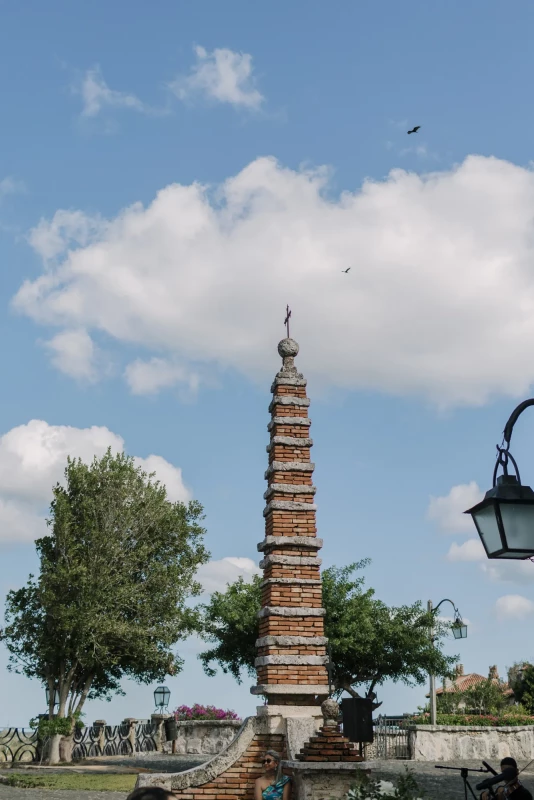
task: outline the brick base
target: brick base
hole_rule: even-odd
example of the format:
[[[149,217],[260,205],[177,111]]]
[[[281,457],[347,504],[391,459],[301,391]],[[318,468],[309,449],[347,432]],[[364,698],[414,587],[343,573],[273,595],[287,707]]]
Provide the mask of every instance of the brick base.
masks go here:
[[[266,750],[273,750],[281,754],[282,758],[286,758],[285,737],[273,734],[255,735],[255,737],[243,755],[230,767],[214,780],[197,787],[192,787],[182,790],[173,789],[173,793],[183,800],[243,800],[254,800],[254,782],[262,773],[261,759]]]
[[[280,753],[281,759],[287,758],[285,727],[267,718],[249,717],[244,722],[238,734],[226,748],[207,762],[191,770],[168,774],[139,774],[136,787],[158,786],[165,789],[183,800],[253,800],[255,779],[262,774],[262,756],[266,750],[273,750]]]

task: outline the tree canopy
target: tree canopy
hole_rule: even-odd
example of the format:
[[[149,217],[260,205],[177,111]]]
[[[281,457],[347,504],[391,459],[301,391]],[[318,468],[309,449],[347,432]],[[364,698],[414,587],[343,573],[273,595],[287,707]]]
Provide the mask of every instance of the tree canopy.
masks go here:
[[[509,683],[514,692],[514,699],[523,706],[528,713],[534,714],[534,666],[526,662],[517,662],[508,670]]]
[[[508,706],[508,700],[505,692],[508,686],[502,681],[497,681],[488,678],[477,683],[463,691],[455,690],[444,692],[437,697],[437,710],[441,713],[457,713],[461,711],[466,714],[498,714]]]
[[[410,606],[390,607],[375,597],[373,589],[364,589],[364,578],[352,574],[368,565],[367,560],[341,568],[331,567],[322,573],[325,634],[329,638],[332,660],[332,682],[337,695],[345,691],[354,696],[359,696],[358,688],[371,698],[376,687],[389,679],[411,685],[423,684],[430,672],[439,676],[450,675],[457,658],[443,654],[443,639],[449,626],[438,622],[417,602]],[[215,674],[217,666],[240,682],[243,672],[254,674],[255,642],[258,636],[258,611],[261,605],[261,578],[257,575],[250,584],[240,578],[223,592],[215,592],[208,603],[199,607],[203,618],[203,639],[213,646],[201,653],[199,657],[207,674]],[[434,623],[434,644],[430,638],[430,628]]]
[[[200,593],[201,588],[195,580],[196,569],[210,557],[204,546],[203,508],[196,500],[187,504],[168,501],[165,487],[133,463],[133,458],[122,454],[112,455],[110,450],[100,459],[95,458],[91,464],[68,458],[64,485],[55,485],[48,523],[51,532],[35,543],[41,566],[38,578],[31,575],[25,587],[8,592],[6,604],[6,626],[0,634],[10,653],[10,669],[39,680],[49,687],[51,697],[49,715],[52,719],[54,690],[59,690],[59,718],[76,717],[87,698],[108,697],[120,691],[120,680],[125,676],[148,684],[180,671],[183,662],[173,648],[177,642],[198,629],[198,613],[185,605],[189,597]]]

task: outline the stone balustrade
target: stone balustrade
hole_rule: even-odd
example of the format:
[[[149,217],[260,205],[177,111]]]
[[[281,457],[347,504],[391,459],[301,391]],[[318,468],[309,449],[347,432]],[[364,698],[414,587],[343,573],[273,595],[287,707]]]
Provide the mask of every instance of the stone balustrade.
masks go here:
[[[176,722],[178,735],[174,743],[174,750],[173,752],[173,742],[167,740],[163,746],[164,751],[169,753],[198,755],[214,755],[220,752],[232,741],[242,724],[242,720],[188,720]]]

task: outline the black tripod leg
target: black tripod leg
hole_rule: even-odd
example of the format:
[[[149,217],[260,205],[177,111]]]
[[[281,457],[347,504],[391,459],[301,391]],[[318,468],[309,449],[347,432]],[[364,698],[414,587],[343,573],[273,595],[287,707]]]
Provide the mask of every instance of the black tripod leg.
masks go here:
[[[464,777],[464,788],[465,800],[468,800],[468,794],[467,789],[468,789],[475,800],[479,800],[478,799],[474,791],[468,781],[466,777]]]

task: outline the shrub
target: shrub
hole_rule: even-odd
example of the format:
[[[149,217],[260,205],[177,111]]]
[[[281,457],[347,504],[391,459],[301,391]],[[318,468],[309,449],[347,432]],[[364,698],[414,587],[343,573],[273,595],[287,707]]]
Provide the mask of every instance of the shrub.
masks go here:
[[[397,777],[395,785],[384,781],[377,780],[364,774],[362,774],[356,785],[353,786],[346,795],[345,800],[420,800],[425,797],[418,784],[412,771],[405,767],[405,772]]]
[[[214,706],[204,706],[199,704],[195,704],[191,707],[184,705],[180,706],[173,712],[174,716],[177,721],[184,720],[238,720],[241,718],[232,710],[225,710],[217,708]]]
[[[436,719],[436,724],[440,725],[457,726],[477,726],[492,727],[521,726],[534,725],[534,717],[526,714],[511,710],[510,712],[494,715],[446,714],[437,714]],[[430,715],[426,713],[410,719],[411,724],[422,725],[430,724]]]

